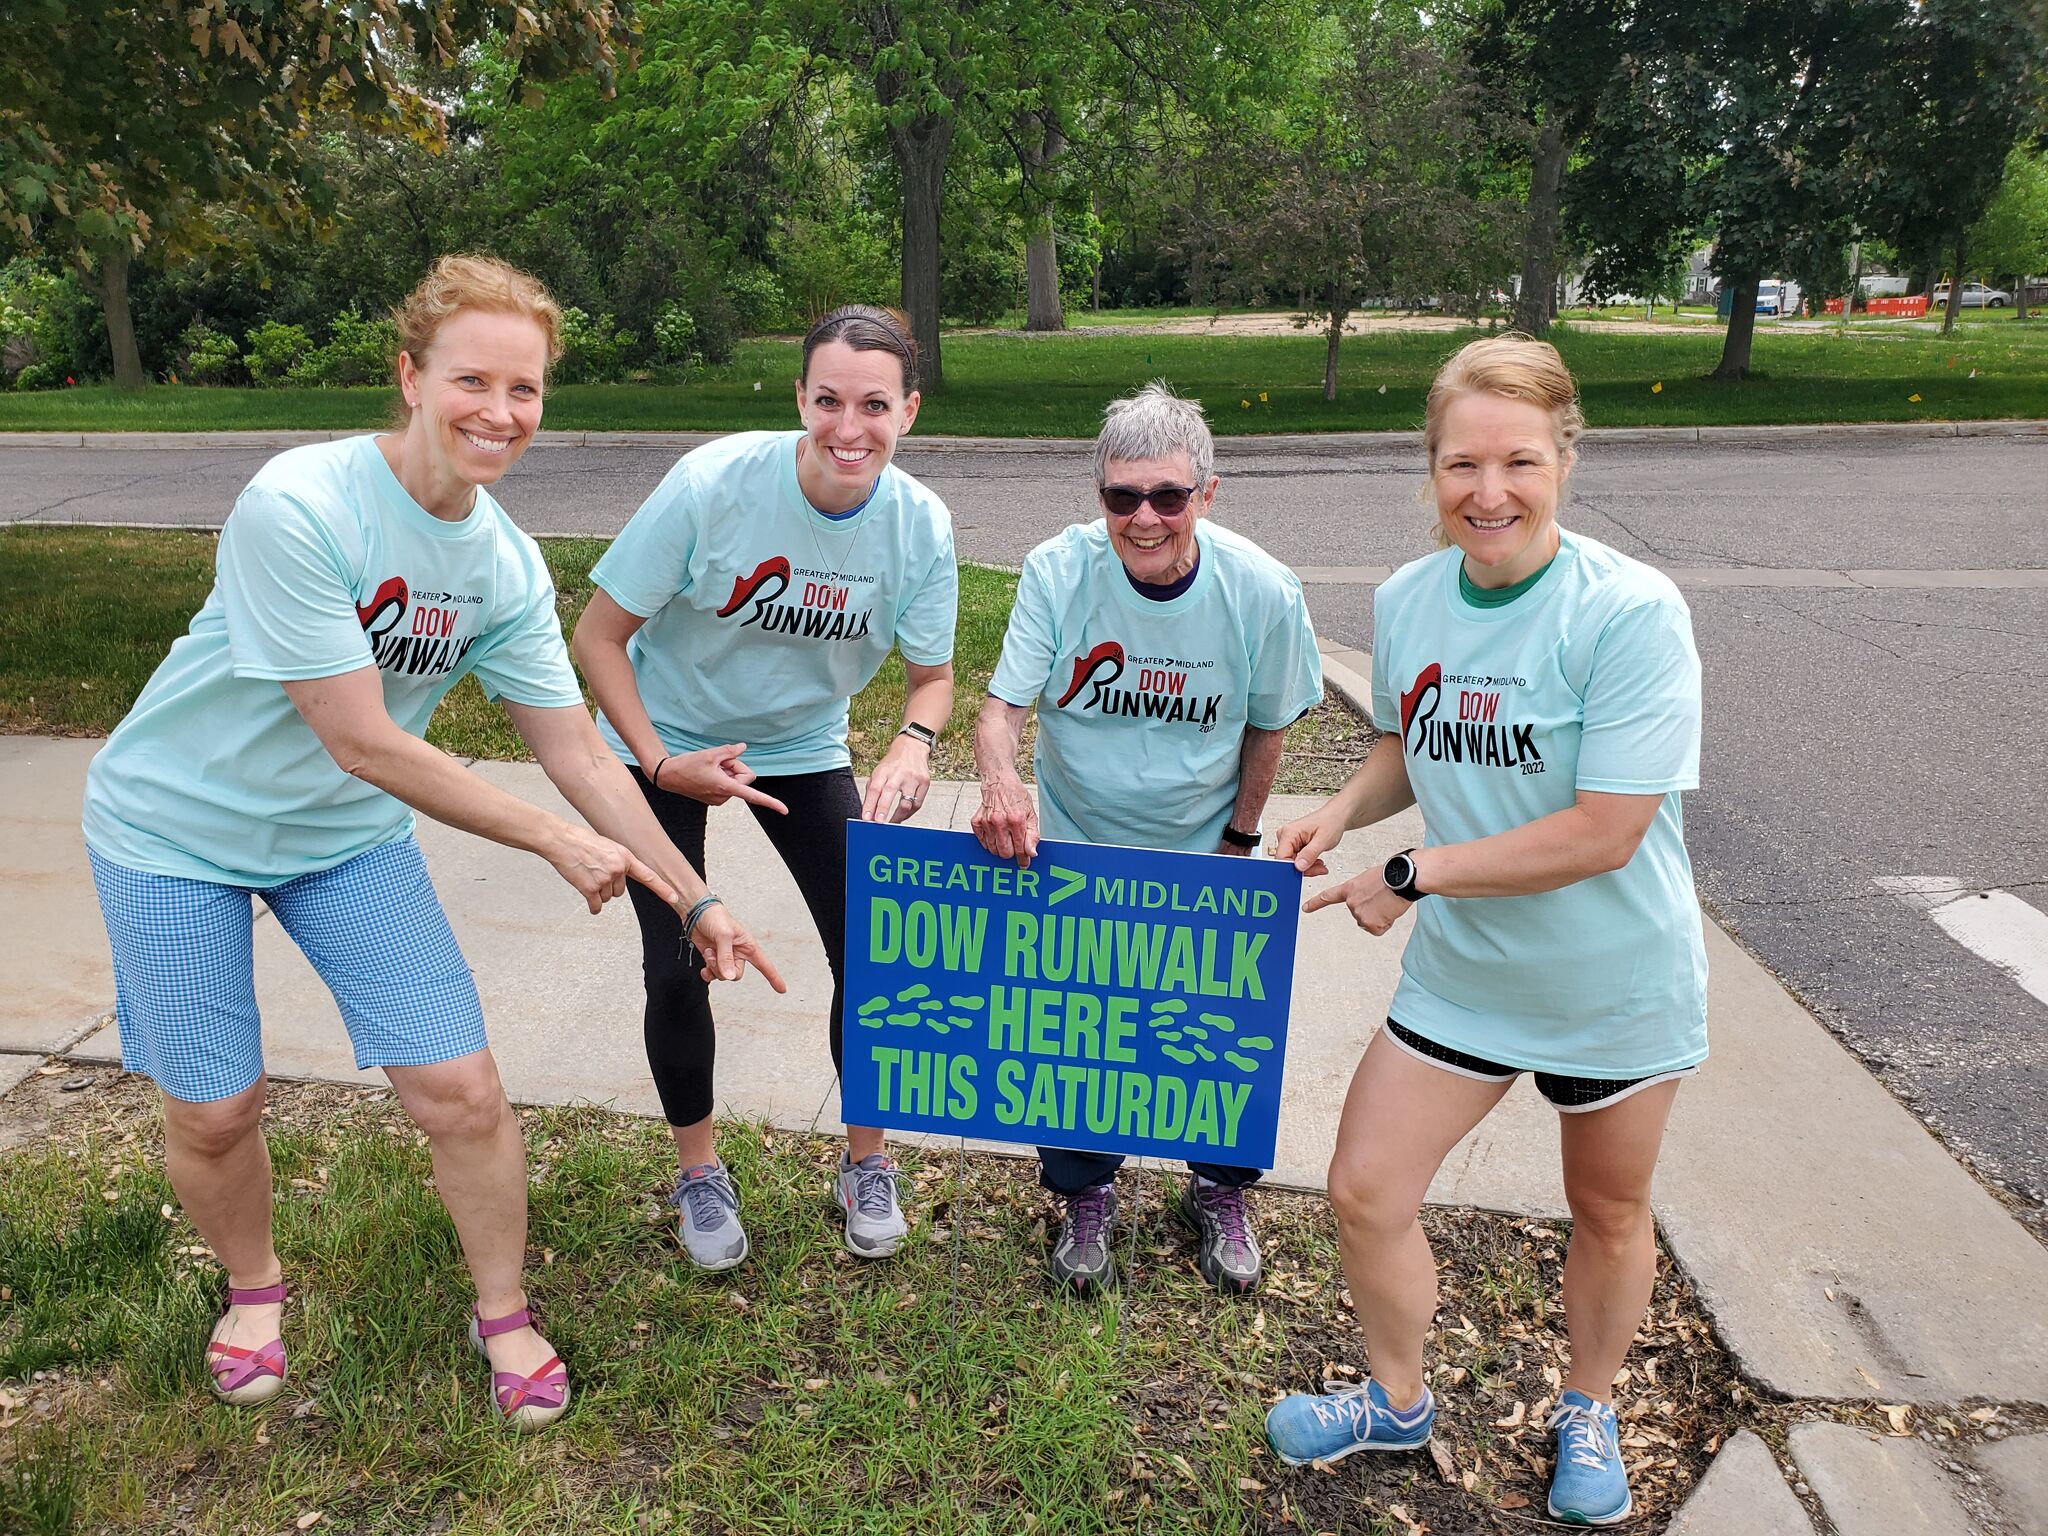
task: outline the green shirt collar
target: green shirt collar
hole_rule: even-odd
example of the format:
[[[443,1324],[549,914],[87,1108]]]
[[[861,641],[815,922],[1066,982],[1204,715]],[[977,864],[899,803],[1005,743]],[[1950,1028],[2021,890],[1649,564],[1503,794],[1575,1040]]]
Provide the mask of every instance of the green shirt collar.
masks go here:
[[[1471,580],[1461,559],[1458,566],[1458,583],[1461,596],[1469,605],[1480,608],[1497,608],[1510,603],[1534,587],[1548,570],[1557,556],[1553,555],[1552,559],[1530,575],[1508,587],[1495,589],[1480,587]]]

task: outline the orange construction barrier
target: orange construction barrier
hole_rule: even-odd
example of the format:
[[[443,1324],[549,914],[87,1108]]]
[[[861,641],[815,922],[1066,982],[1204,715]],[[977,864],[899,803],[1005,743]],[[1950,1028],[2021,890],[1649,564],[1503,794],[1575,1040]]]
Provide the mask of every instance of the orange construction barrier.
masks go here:
[[[1905,317],[1917,318],[1926,316],[1930,302],[1925,295],[1871,297],[1863,303],[1862,312],[1876,316]],[[1844,300],[1835,298],[1825,301],[1825,312],[1830,315],[1841,315]]]

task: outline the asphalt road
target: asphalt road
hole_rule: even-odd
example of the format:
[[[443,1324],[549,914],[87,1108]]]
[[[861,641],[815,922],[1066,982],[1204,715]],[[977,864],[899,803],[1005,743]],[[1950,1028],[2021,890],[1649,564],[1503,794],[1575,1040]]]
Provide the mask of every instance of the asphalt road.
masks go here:
[[[2001,888],[2048,912],[2048,438],[1909,439],[1846,433],[1831,437],[1716,444],[1593,442],[1584,454],[1566,515],[1568,525],[1672,571],[1691,602],[1707,682],[1704,784],[1686,805],[1701,894],[1715,913],[1955,1150],[2042,1210],[2048,1191],[2048,1006],[1874,882],[1893,875],[1955,876],[1971,887]],[[1429,521],[1413,446],[1346,442],[1276,446],[1224,441],[1217,516],[1302,572],[1319,632],[1369,649],[1370,590],[1384,570],[1427,551]],[[267,449],[72,450],[0,448],[0,521],[216,524]],[[901,460],[949,501],[962,557],[1011,564],[1068,521],[1093,515],[1086,451],[1069,445],[941,446],[910,440]],[[674,459],[671,448],[544,446],[512,469],[501,498],[533,532],[611,535]]]

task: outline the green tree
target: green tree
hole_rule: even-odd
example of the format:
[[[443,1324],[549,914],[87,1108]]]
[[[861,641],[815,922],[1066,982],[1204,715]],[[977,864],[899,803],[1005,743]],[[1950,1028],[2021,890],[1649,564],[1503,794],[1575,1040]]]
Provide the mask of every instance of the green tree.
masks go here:
[[[2010,276],[2014,284],[2017,320],[2028,319],[2026,288],[2029,273],[2048,272],[2048,154],[2037,148],[2016,146],[2007,157],[1999,188],[1986,212],[1968,233],[1968,244],[1990,273]]]
[[[0,238],[68,260],[99,296],[105,313],[117,385],[144,383],[129,297],[130,269],[137,259],[159,264],[190,256],[217,239],[216,205],[230,204],[269,228],[288,227],[327,205],[315,175],[308,133],[323,112],[344,113],[381,131],[436,141],[444,128],[440,108],[411,88],[403,72],[408,60],[447,61],[484,37],[503,49],[522,88],[581,69],[607,80],[629,37],[625,0],[360,0],[348,6],[283,5],[264,0],[21,0],[0,10]]]
[[[1555,317],[1563,193],[1567,166],[1594,124],[1618,73],[1631,67],[1630,49],[1641,42],[1647,29],[1646,7],[1631,0],[1487,0],[1472,22],[1469,50],[1475,68],[1486,82],[1512,102],[1526,129],[1527,191],[1520,280],[1513,319],[1515,328],[1540,337]]]
[[[1757,289],[1767,271],[1816,269],[1816,248],[1846,246],[1852,223],[1870,207],[1881,170],[1874,148],[1884,109],[1887,71],[1894,68],[1908,0],[1655,0],[1588,137],[1586,162],[1572,173],[1567,197],[1592,249],[1597,284],[1626,277],[1655,290],[1676,261],[1673,231],[1711,231],[1715,267],[1731,300],[1731,314],[1715,378],[1741,379],[1749,373]]]
[[[2048,71],[2048,37],[2039,8],[2000,0],[1924,0],[1901,29],[1883,100],[1882,183],[1875,201],[1876,226],[1933,271],[1947,251],[1953,276],[1942,332],[1953,330],[1970,249],[1970,229],[1985,213],[1999,189],[2009,150],[2041,116],[2044,71]]]
[[[1298,297],[1307,321],[1320,323],[1327,344],[1322,396],[1337,399],[1339,347],[1347,319],[1369,295],[1460,292],[1499,279],[1513,258],[1487,235],[1499,215],[1465,185],[1466,159],[1486,137],[1485,104],[1478,84],[1461,63],[1440,53],[1411,15],[1373,9],[1345,15],[1329,69],[1266,134],[1237,136],[1211,152],[1211,180],[1224,191],[1223,250],[1237,271],[1236,284]]]

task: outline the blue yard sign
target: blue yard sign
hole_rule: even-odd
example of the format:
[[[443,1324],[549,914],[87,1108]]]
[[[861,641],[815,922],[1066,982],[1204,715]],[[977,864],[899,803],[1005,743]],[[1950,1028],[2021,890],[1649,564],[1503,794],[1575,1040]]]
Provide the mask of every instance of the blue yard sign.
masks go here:
[[[850,822],[842,1105],[845,1122],[1060,1147],[1266,1167],[1272,1164],[1283,1073],[1301,881],[1291,863],[1045,841],[1028,872],[993,858],[968,834]]]

